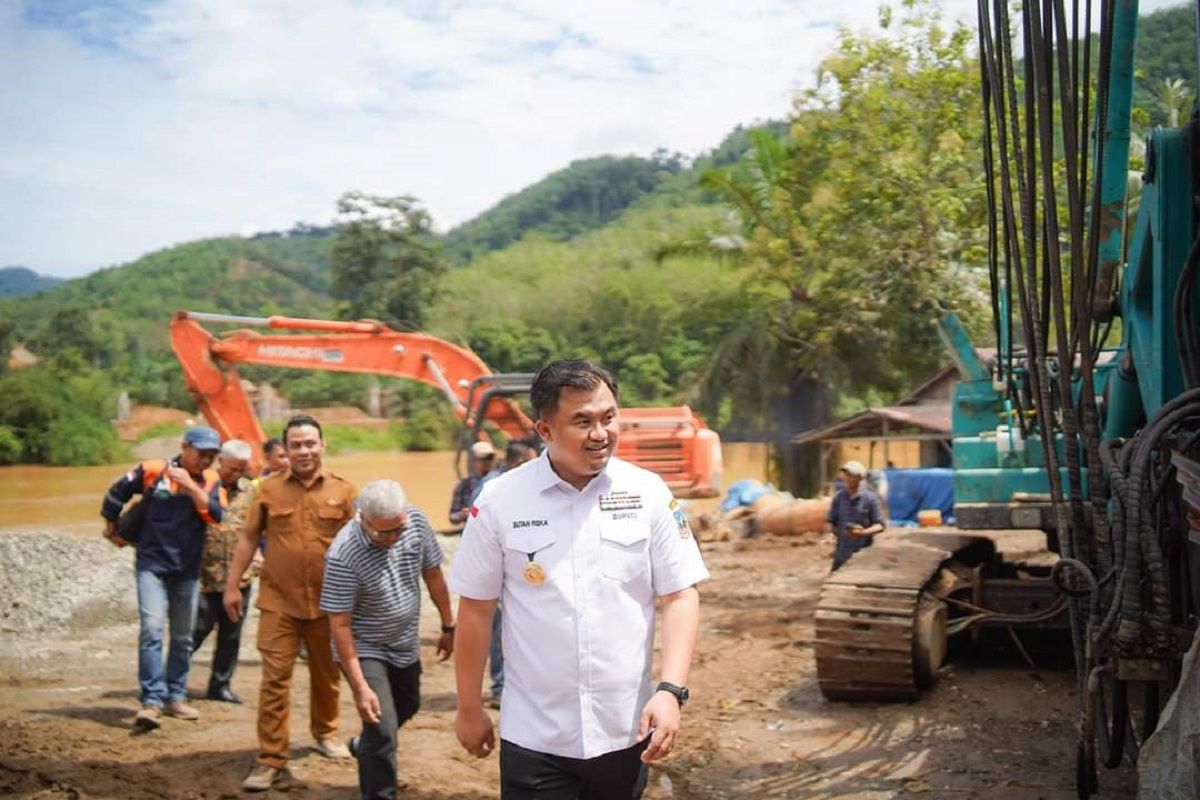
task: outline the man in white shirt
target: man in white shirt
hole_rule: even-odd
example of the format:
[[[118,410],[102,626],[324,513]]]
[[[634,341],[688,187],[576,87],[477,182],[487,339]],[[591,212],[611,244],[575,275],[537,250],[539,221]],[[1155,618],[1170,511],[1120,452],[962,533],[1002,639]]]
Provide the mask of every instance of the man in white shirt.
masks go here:
[[[640,797],[646,776],[644,764],[667,755],[673,747],[688,694],[685,687],[698,633],[699,595],[695,585],[709,576],[683,513],[659,476],[612,457],[618,437],[617,385],[606,371],[586,361],[555,361],[540,372],[531,391],[537,429],[548,447],[541,457],[490,481],[472,508],[451,571],[451,589],[461,594],[455,647],[458,698],[457,735],[465,749],[482,758],[496,746],[492,723],[482,704],[482,680],[496,600],[502,601],[506,681],[501,716],[501,795],[504,800]],[[651,674],[656,597],[664,609],[660,683],[653,683]]]

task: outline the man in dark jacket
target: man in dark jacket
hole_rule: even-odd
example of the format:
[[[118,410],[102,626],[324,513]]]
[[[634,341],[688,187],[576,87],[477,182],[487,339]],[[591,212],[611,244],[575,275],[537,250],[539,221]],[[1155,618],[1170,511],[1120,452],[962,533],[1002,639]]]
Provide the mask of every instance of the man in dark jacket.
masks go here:
[[[837,570],[855,553],[871,545],[874,536],[885,529],[880,499],[864,482],[867,470],[859,461],[848,461],[840,469],[843,485],[834,495],[826,521],[825,530],[836,534],[837,540],[832,569]]]
[[[118,535],[117,521],[126,502],[139,493],[147,506],[137,539],[136,568],[140,625],[138,670],[141,708],[135,718],[135,726],[143,731],[160,727],[162,714],[186,720],[196,720],[200,714],[186,702],[186,687],[197,601],[200,562],[207,524],[220,521],[222,513],[218,490],[221,481],[210,467],[221,445],[214,429],[200,425],[186,430],[180,453],[168,461],[144,461],[113,483],[104,498],[101,514],[105,521],[105,537],[118,547],[129,544]],[[170,646],[165,668],[162,657],[164,628],[169,619]]]

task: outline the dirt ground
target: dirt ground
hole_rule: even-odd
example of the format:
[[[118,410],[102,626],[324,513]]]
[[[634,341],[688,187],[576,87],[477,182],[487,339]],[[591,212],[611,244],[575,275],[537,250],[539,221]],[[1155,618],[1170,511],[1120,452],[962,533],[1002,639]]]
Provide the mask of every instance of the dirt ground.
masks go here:
[[[812,613],[830,553],[824,545],[769,537],[741,542],[704,545],[713,580],[702,588],[702,631],[680,743],[673,756],[652,768],[647,800],[674,798],[1047,798],[1073,798],[1073,677],[1063,665],[1034,671],[1018,662],[999,663],[959,652],[940,673],[936,686],[915,704],[859,705],[826,702],[816,687]],[[256,752],[254,722],[259,664],[248,627],[234,688],[248,700],[243,707],[197,700],[200,722],[166,721],[160,732],[132,735],[131,720],[137,706],[135,674],[136,628],[132,619],[119,625],[89,626],[38,639],[0,640],[0,795],[21,798],[187,798],[234,798]],[[425,800],[498,798],[496,757],[477,761],[460,750],[453,736],[454,700],[452,667],[430,660],[438,620],[427,601],[422,627],[426,652],[422,712],[400,732],[401,797]],[[352,761],[331,762],[311,751],[305,690],[293,692],[291,780],[263,797],[321,800],[356,797],[356,771]],[[1129,769],[1101,775],[1102,797],[1133,797],[1134,777]],[[196,655],[189,684],[199,692],[207,682],[211,643]],[[342,691],[342,731],[348,736],[359,728],[348,691]],[[306,686],[306,669],[300,664],[294,684]]]

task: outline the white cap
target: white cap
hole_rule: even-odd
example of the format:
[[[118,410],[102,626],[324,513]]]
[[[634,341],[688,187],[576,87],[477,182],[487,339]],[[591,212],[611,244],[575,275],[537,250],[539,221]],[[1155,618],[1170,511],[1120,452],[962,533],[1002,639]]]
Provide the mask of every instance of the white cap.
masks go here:
[[[491,443],[486,441],[478,441],[471,445],[470,450],[471,456],[476,459],[480,459],[494,457],[495,453],[495,449]]]
[[[866,476],[867,471],[864,465],[860,462],[855,460],[845,462],[840,469],[849,475]]]

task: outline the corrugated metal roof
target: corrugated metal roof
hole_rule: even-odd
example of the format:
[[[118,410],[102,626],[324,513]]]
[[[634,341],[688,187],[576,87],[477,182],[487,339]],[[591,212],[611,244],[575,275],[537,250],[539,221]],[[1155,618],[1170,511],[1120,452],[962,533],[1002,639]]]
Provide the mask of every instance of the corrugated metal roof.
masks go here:
[[[842,421],[804,432],[793,437],[793,443],[805,443],[839,438],[855,434],[882,434],[882,420],[903,428],[916,428],[923,432],[945,434],[948,438],[951,433],[951,404],[937,404],[893,406],[871,408]],[[904,438],[903,431],[890,430],[888,436],[896,438]]]

